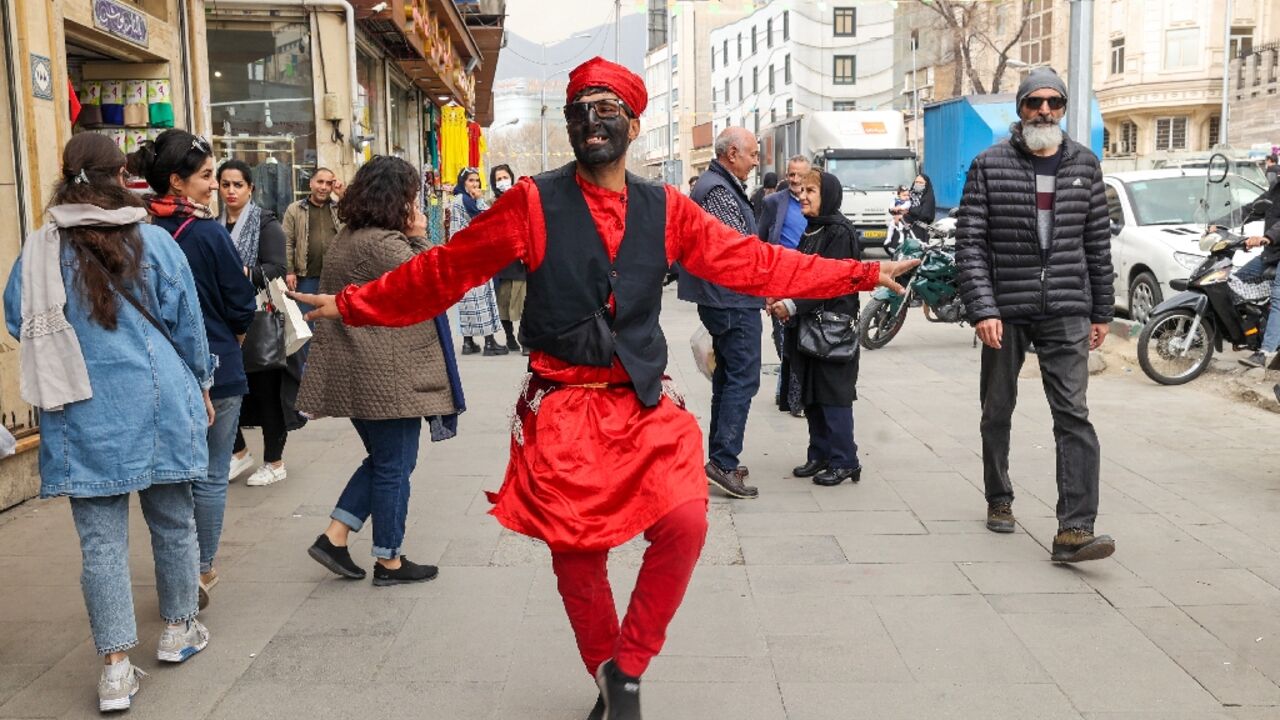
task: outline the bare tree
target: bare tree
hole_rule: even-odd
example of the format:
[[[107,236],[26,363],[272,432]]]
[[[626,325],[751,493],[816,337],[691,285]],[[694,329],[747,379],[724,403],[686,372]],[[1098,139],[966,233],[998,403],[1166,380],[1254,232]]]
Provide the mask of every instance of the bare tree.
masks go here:
[[[951,45],[960,71],[955,73],[952,91],[953,97],[963,94],[966,78],[970,82],[976,94],[998,93],[1013,49],[1021,42],[1026,33],[1032,0],[997,0],[989,3],[970,0],[916,0],[942,20],[951,36]],[[995,53],[996,63],[988,85],[980,75],[975,58],[984,48]],[[997,16],[1003,7],[1016,7],[1018,12],[1015,25],[997,33]]]

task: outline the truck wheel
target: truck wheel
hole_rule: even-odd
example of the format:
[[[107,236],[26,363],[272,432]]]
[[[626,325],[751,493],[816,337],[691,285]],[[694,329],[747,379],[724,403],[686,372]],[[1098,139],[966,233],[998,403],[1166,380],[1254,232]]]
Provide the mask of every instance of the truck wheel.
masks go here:
[[[1204,320],[1196,326],[1196,313],[1186,308],[1178,308],[1153,317],[1143,328],[1138,340],[1137,355],[1141,368],[1152,380],[1163,385],[1180,385],[1191,381],[1198,377],[1208,368],[1214,352],[1214,327]],[[1192,336],[1193,325],[1196,329]]]
[[[904,325],[909,304],[905,299],[899,303],[896,313],[885,300],[872,299],[862,311],[859,320],[859,336],[860,344],[869,350],[882,348],[892,340]]]

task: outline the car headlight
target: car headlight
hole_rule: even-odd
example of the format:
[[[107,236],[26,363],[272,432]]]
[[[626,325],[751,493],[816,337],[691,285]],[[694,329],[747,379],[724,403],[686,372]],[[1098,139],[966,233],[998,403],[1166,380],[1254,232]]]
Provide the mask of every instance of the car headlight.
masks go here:
[[[1192,253],[1180,252],[1175,252],[1173,256],[1175,261],[1187,270],[1192,271],[1196,270],[1203,262],[1206,256]]]

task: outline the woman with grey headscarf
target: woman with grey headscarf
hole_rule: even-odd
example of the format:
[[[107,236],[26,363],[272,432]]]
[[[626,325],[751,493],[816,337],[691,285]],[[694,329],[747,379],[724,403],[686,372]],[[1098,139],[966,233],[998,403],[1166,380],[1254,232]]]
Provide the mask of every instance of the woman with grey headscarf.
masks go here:
[[[262,427],[264,463],[246,479],[246,486],[265,486],[286,479],[287,473],[283,461],[283,452],[289,431],[298,429],[306,422],[294,409],[302,372],[303,353],[296,353],[287,359],[286,367],[246,372],[249,394],[244,397],[228,476],[233,479],[248,471],[255,464],[241,429],[247,427]],[[275,215],[252,201],[253,188],[252,171],[246,162],[232,159],[223,163],[216,172],[222,209],[219,219],[225,226],[255,288],[262,290],[274,279],[283,277],[287,270],[284,232]]]

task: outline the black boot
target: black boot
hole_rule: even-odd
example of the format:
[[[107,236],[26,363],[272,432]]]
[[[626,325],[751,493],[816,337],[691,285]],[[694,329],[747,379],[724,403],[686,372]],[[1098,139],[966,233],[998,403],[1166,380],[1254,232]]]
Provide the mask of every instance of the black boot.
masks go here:
[[[531,351],[527,345],[522,347],[521,352],[521,356],[529,356]],[[519,333],[517,331],[517,336]]]
[[[812,477],[812,482],[817,485],[829,487],[835,486],[840,484],[845,480],[851,480],[856,485],[860,480],[861,467],[852,469],[844,468],[829,468],[818,473]]]
[[[483,356],[496,356],[508,354],[508,349],[498,344],[495,340],[493,335],[487,335],[485,338]]]
[[[597,701],[590,714],[588,715],[587,720],[604,720],[604,715],[605,709],[603,696],[598,696]]]
[[[793,476],[800,478],[812,477],[827,469],[828,465],[828,461],[816,460],[809,460],[804,465],[793,468]]]
[[[511,321],[501,321],[506,337],[506,347],[509,351],[518,352],[522,349],[518,341]]]
[[[604,702],[605,716],[610,720],[641,720],[640,705],[640,678],[627,676],[619,670],[613,660],[608,660],[598,668],[596,679]]]
[[[462,354],[465,355],[475,354],[481,352],[480,348],[473,338],[467,335],[463,340]]]

